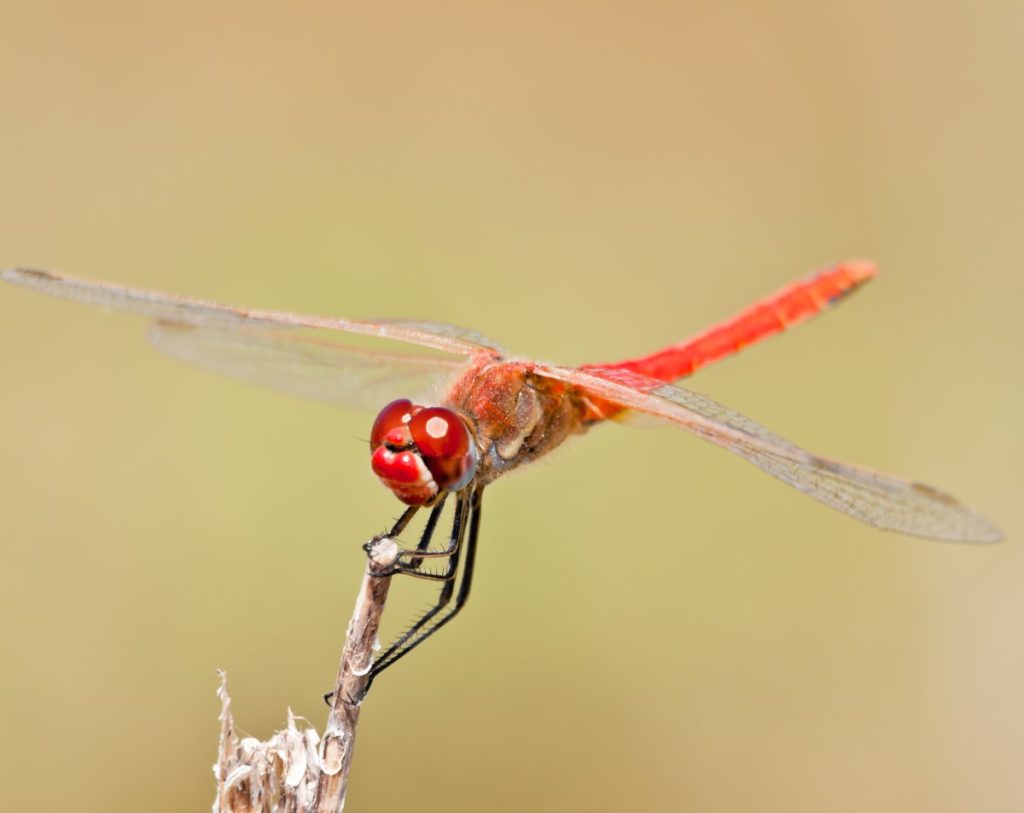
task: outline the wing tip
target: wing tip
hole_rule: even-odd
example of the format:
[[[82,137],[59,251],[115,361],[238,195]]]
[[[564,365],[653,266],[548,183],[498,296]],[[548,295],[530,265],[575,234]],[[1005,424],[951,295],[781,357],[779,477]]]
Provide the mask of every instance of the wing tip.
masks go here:
[[[1005,535],[1002,530],[979,515],[976,515],[980,523],[979,531],[971,536],[967,541],[982,544],[997,544],[1002,543],[1005,539]]]
[[[985,517],[965,505],[948,493],[927,484],[913,481],[911,488],[920,495],[951,510],[966,520],[959,532],[934,537],[942,541],[957,541],[982,544],[993,544],[1001,542],[1005,538],[1002,531]]]
[[[983,522],[977,526],[967,529],[962,532],[939,535],[921,534],[922,538],[947,543],[975,545],[996,545],[1002,543],[1006,537],[1000,529],[979,517]],[[906,531],[894,528],[899,533],[914,535],[918,535],[911,531]]]
[[[979,514],[960,506],[967,515],[962,525],[938,529],[925,528],[915,525],[890,524],[886,523],[875,525],[881,530],[943,543],[979,545],[994,545],[1005,541],[1005,536],[1001,529]]]

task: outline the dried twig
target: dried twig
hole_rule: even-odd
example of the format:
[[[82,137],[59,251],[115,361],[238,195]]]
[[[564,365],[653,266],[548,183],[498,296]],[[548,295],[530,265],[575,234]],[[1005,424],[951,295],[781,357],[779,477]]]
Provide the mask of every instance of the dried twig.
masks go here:
[[[217,781],[217,795],[213,808],[214,813],[337,813],[343,809],[361,703],[367,689],[381,615],[390,585],[390,569],[397,557],[398,548],[393,538],[379,537],[368,545],[369,560],[347,633],[334,691],[332,705],[323,739],[310,726],[300,732],[289,708],[287,727],[265,743],[252,738],[236,739],[224,674],[219,692],[222,702],[219,756],[214,771]]]
[[[394,540],[383,537],[373,540],[368,550],[369,561],[347,634],[334,691],[332,706],[320,751],[321,769],[314,808],[317,813],[335,813],[343,809],[361,703],[369,685],[369,677],[381,616],[391,582],[390,570],[397,558],[398,548]]]

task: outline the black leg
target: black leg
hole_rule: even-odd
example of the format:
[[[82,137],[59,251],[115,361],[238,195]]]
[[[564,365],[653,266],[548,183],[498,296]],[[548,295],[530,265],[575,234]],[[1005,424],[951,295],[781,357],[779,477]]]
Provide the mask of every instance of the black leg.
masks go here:
[[[439,519],[446,495],[433,508],[415,551],[404,551],[410,557],[409,562],[397,565],[395,572],[444,582],[435,605],[395,642],[384,653],[374,664],[369,674],[368,691],[373,680],[381,672],[424,641],[455,616],[466,602],[471,585],[480,520],[482,487],[467,495],[464,491],[457,496],[455,514],[447,548],[441,551],[427,551]],[[455,604],[439,619],[425,629],[429,622],[448,605],[455,590],[455,578],[458,567],[460,548],[467,530],[467,518],[469,534],[465,565]],[[422,558],[448,556],[448,562],[444,573],[438,574],[419,572]],[[406,510],[386,535],[396,537],[409,523],[419,507],[413,506]],[[323,695],[328,706],[332,705],[333,691]]]
[[[458,552],[463,538],[470,498],[464,492],[457,495],[455,512],[447,546],[439,550],[427,550],[435,529],[439,509],[432,512],[416,550],[401,550],[395,567],[397,572],[427,580],[448,582],[453,579],[457,568]],[[419,570],[423,559],[447,558],[448,562],[443,573],[427,572]]]
[[[448,495],[444,493],[432,509],[417,546],[417,552],[422,553],[426,551],[431,541]],[[423,557],[415,557],[410,559],[407,566],[412,569],[416,569],[421,565]]]
[[[399,558],[391,573],[401,572],[428,579],[440,579],[441,577],[435,574],[417,572],[422,563],[423,558],[446,556],[451,551],[428,551],[447,496],[446,492],[433,506],[416,548],[412,550],[400,549]],[[375,537],[361,547],[368,553],[375,542],[385,537],[395,538],[405,529],[417,511],[422,506],[412,506],[404,512],[391,529]]]
[[[414,645],[409,643],[430,620],[448,604],[454,591],[456,574],[458,567],[460,548],[465,532],[467,515],[471,499],[464,493],[458,496],[447,550],[441,553],[448,554],[448,561],[444,572],[439,574],[429,574],[407,571],[402,571],[411,575],[445,581],[434,605],[395,641],[388,648],[378,660],[377,664],[386,664],[396,659],[403,649]],[[380,672],[384,667],[375,665],[374,671]]]
[[[469,596],[472,580],[481,515],[482,489],[476,489],[467,497],[463,494],[459,494],[449,547],[450,557],[443,587],[434,606],[384,652],[374,664],[370,673],[371,681],[385,669],[410,652],[452,619],[461,610]],[[455,576],[458,565],[460,545],[465,534],[467,513],[469,521],[468,538],[465,550],[465,560],[461,579],[453,606],[447,607],[455,590]]]
[[[396,537],[404,530],[418,510],[420,506],[409,506],[403,513],[388,532],[384,535],[390,537]]]

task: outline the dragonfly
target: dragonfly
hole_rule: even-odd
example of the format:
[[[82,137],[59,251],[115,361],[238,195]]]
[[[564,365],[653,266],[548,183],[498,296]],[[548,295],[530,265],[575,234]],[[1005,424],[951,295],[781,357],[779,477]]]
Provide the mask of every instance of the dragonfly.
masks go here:
[[[44,293],[150,317],[149,338],[160,351],[197,366],[300,396],[350,408],[378,410],[370,432],[370,461],[373,472],[406,508],[385,535],[397,539],[421,510],[428,515],[415,547],[403,548],[392,570],[440,584],[432,606],[374,660],[369,677],[374,678],[452,620],[465,606],[471,587],[481,525],[483,492],[492,482],[597,425],[637,413],[680,428],[724,448],[825,505],[879,529],[949,542],[991,543],[1003,537],[998,527],[945,492],[925,484],[813,454],[715,401],[674,383],[703,367],[825,311],[877,275],[875,265],[864,260],[834,264],[790,284],[696,336],[641,357],[610,363],[568,367],[514,357],[483,335],[448,324],[403,320],[356,320],[249,309],[36,270],[16,269],[1,272],[2,280]],[[345,334],[356,334],[407,346],[401,350],[365,348],[343,342]],[[445,503],[455,503],[447,538],[432,547]],[[419,403],[421,392],[431,395],[432,403]]]

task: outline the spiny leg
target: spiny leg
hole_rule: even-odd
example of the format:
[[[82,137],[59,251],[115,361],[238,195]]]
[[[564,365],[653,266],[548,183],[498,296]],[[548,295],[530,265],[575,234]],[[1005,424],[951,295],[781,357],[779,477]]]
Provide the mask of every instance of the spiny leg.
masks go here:
[[[468,599],[472,583],[479,530],[481,519],[482,487],[474,491],[470,498],[469,510],[470,514],[470,525],[465,550],[466,555],[462,578],[454,605],[409,647],[416,646],[453,618],[462,608]],[[405,655],[408,649],[400,654]],[[431,615],[437,614],[435,610]],[[443,608],[438,607],[437,611]]]
[[[437,502],[432,509],[417,546],[416,550],[419,554],[425,552],[429,546],[431,541],[448,495],[445,492]],[[408,567],[412,569],[416,569],[421,565],[423,557],[413,557],[408,563]]]
[[[403,649],[412,647],[407,643],[450,601],[455,585],[455,580],[459,559],[459,549],[465,533],[466,523],[470,500],[463,492],[458,497],[447,549],[444,553],[448,555],[447,565],[443,573],[423,573],[409,570],[401,571],[417,577],[444,581],[443,585],[433,606],[396,640],[388,648],[379,659],[371,672],[371,676],[381,670],[401,654]]]
[[[439,509],[435,508],[415,550],[400,550],[395,567],[396,572],[426,580],[447,582],[452,579],[458,562],[458,551],[464,535],[465,524],[469,503],[466,493],[462,492],[456,498],[455,512],[447,546],[439,550],[428,550],[435,528]],[[439,573],[420,570],[423,560],[445,558],[449,560],[443,572]]]
[[[465,604],[471,588],[481,514],[482,488],[476,488],[467,499],[461,494],[452,534],[452,553],[449,566],[450,576],[442,589],[434,606],[391,646],[376,662],[370,672],[371,681],[385,669],[407,654],[455,617]],[[463,515],[468,508],[470,522],[462,576],[454,604],[438,619],[431,624],[431,620],[446,608],[455,589],[454,574],[458,564],[459,545],[466,528]]]
[[[431,552],[427,550],[430,544],[448,494],[443,494],[433,507],[419,539],[417,546],[414,550],[400,550],[400,556],[413,556],[408,562],[395,567],[392,572],[407,572],[411,575],[417,575],[427,578],[435,578],[430,574],[420,574],[415,572],[420,565],[423,557],[447,556],[447,552]],[[369,552],[374,543],[383,538],[396,538],[408,525],[413,517],[421,506],[412,506],[406,509],[390,530],[374,537],[368,542],[362,546],[364,551]]]
[[[403,513],[388,532],[384,535],[388,537],[396,537],[404,530],[418,510],[420,506],[409,506]]]

